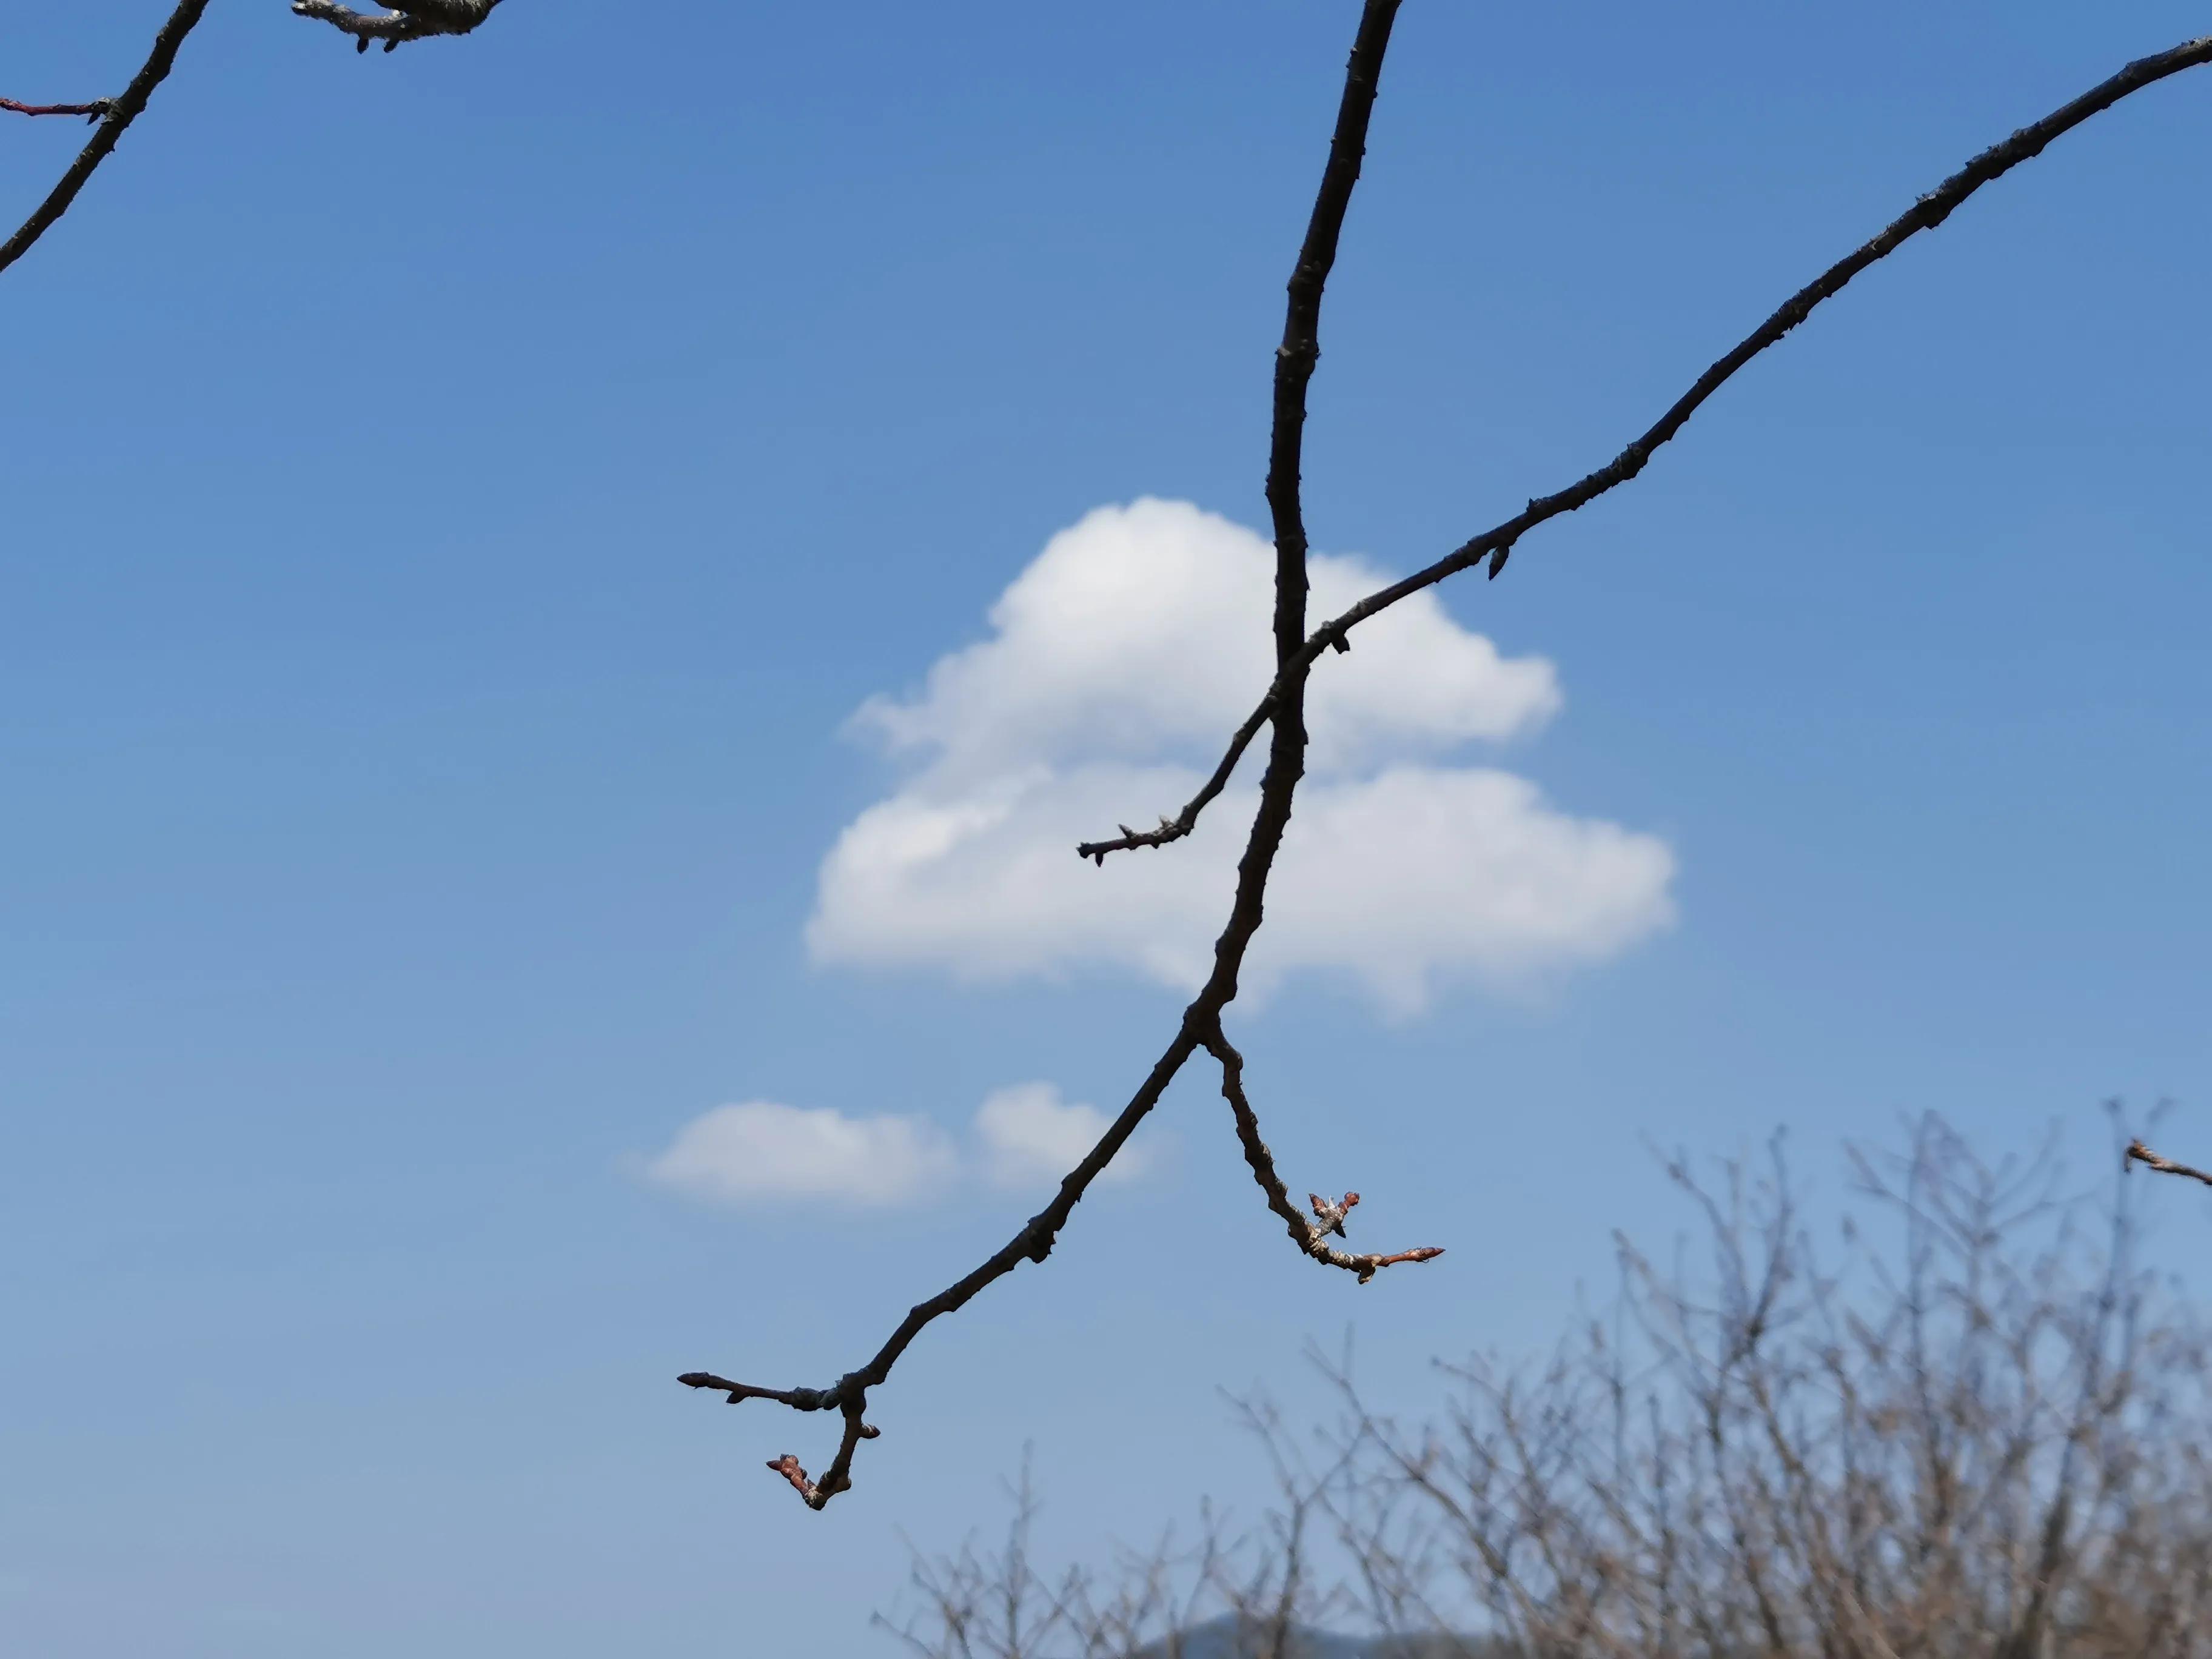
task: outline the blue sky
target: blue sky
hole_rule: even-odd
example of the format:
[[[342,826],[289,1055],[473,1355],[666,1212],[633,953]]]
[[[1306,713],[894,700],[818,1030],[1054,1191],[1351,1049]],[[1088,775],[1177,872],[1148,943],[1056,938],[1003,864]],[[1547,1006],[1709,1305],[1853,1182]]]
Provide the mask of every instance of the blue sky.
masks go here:
[[[759,1465],[827,1450],[823,1425],[679,1391],[678,1370],[827,1383],[1033,1206],[975,1117],[989,1097],[1117,1107],[1172,1029],[1174,977],[1109,941],[978,974],[974,938],[867,912],[853,950],[808,948],[825,860],[860,815],[909,791],[1076,767],[1069,730],[950,782],[851,724],[870,698],[927,714],[933,664],[996,639],[990,608],[1062,530],[1146,497],[1259,526],[1269,359],[1356,10],[1350,4],[762,8],[514,0],[478,37],[362,58],[270,0],[225,0],[78,208],[0,287],[0,1645],[43,1656],[874,1652],[905,1555],[996,1517],[996,1483],[1030,1440],[1063,1547],[1148,1533],[1201,1492],[1249,1502],[1262,1474],[1214,1392],[1265,1382],[1300,1408],[1302,1344],[1357,1325],[1364,1370],[1388,1401],[1419,1405],[1429,1354],[1535,1350],[1607,1268],[1612,1228],[1662,1241],[1680,1225],[1648,1146],[1729,1152],[1787,1125],[1804,1166],[1933,1108],[1998,1152],[2060,1124],[2086,1171],[2106,1151],[2100,1098],[2179,1099],[2172,1151],[2209,1150],[2208,997],[2205,442],[2212,82],[2186,76],[2103,117],[1874,272],[1735,383],[1632,488],[1522,544],[1504,580],[1447,589],[1431,647],[1550,665],[1558,707],[1463,742],[1407,736],[1433,769],[1502,769],[1558,814],[1664,850],[1602,940],[1443,965],[1396,1001],[1341,962],[1292,968],[1236,1029],[1291,1182],[1363,1191],[1360,1240],[1451,1251],[1361,1289],[1297,1261],[1263,1210],[1201,1072],[1170,1095],[1146,1165],[1087,1203],[1055,1254],[929,1332],[881,1395],[858,1491],[810,1516]],[[2183,6],[1474,7],[1407,8],[1324,325],[1307,469],[1316,545],[1403,571],[1608,458],[1776,301],[1981,147],[2202,22]],[[870,1206],[653,1178],[689,1124],[744,1102],[909,1122],[930,1180]],[[133,3],[12,17],[0,94],[73,100],[119,87],[166,8]],[[0,126],[0,191],[27,211],[83,137],[70,122]],[[2212,1216],[2170,1194],[2160,1241],[2177,1267],[2203,1255]],[[1203,746],[1157,727],[1132,738],[1150,766]]]

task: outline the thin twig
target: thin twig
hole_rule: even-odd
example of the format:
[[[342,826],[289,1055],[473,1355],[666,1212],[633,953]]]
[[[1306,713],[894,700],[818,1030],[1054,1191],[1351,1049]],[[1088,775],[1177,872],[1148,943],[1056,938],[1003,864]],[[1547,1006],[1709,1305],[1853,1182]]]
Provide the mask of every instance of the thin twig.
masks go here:
[[[2212,1186],[2212,1174],[2166,1158],[2155,1152],[2139,1139],[2131,1139],[2124,1159],[2124,1169],[2135,1163],[2140,1163],[2154,1171],[2191,1179],[2208,1186]]]
[[[183,0],[158,32],[149,58],[120,97],[102,102],[107,106],[97,131],[52,191],[24,224],[0,246],[0,272],[14,264],[64,214],[93,173],[115,148],[121,136],[146,106],[155,89],[169,74],[183,41],[201,20],[210,0]]]
[[[868,1389],[880,1385],[920,1331],[1026,1261],[1043,1261],[1074,1207],[1208,1036],[1218,1036],[1220,1012],[1236,997],[1242,965],[1262,920],[1265,889],[1291,816],[1292,798],[1304,769],[1303,678],[1292,678],[1278,703],[1273,740],[1228,920],[1216,944],[1214,969],[1188,1006],[1176,1036],[1105,1134],[1062,1182],[1057,1197],[998,1251],[959,1281],[912,1309],[874,1358],[823,1392],[819,1409],[833,1405],[845,1413],[847,1428],[836,1460],[804,1498],[817,1510],[849,1486],[849,1468]],[[1382,61],[1400,0],[1366,0],[1349,65],[1329,161],[1292,281],[1284,349],[1278,355],[1275,438],[1271,451],[1270,498],[1277,514],[1279,557],[1276,633],[1279,652],[1294,651],[1304,629],[1304,540],[1298,520],[1297,465],[1305,386],[1319,349],[1314,343],[1321,293],[1358,168]],[[754,1390],[749,1397],[772,1397],[772,1390]]]
[[[1441,1247],[1424,1247],[1392,1254],[1348,1254],[1328,1244],[1329,1235],[1345,1236],[1344,1215],[1360,1200],[1355,1192],[1334,1204],[1309,1194],[1318,1221],[1310,1221],[1297,1209],[1279,1173],[1243,1084],[1243,1058],[1216,1027],[1206,1035],[1205,1045],[1222,1066],[1222,1093],[1230,1104],[1242,1149],[1271,1211],[1283,1219],[1295,1245],[1316,1261],[1354,1273],[1362,1285],[1370,1281],[1382,1267],[1433,1260],[1444,1253]]]
[[[1190,834],[1200,814],[1223,789],[1254,737],[1266,723],[1273,708],[1272,692],[1239,728],[1218,766],[1196,795],[1173,820],[1163,817],[1157,830],[1139,832],[1117,824],[1121,835],[1109,841],[1079,843],[1078,854],[1102,866],[1108,853],[1142,847],[1161,847]]]
[[[1085,845],[1079,851],[1103,863],[1103,854],[1130,846],[1164,844],[1188,834],[1267,712],[1294,678],[1301,678],[1326,648],[1348,649],[1350,630],[1385,609],[1486,559],[1495,579],[1520,537],[1540,524],[1577,509],[1638,476],[1657,449],[1670,441],[1717,390],[1757,356],[1779,342],[1822,302],[1842,290],[1855,276],[1923,231],[1932,230],[1978,190],[2041,153],[2051,143],[2135,92],[2212,60],[2212,35],[2135,61],[2055,112],[1978,155],[1877,234],[1796,293],[1728,354],[1711,365],[1656,422],[1607,465],[1554,495],[1531,499],[1523,512],[1482,533],[1420,571],[1367,596],[1313,632],[1294,653],[1279,659],[1276,680],[1232,742],[1223,766],[1197,798],[1158,832]]]
[[[64,116],[89,117],[96,119],[106,117],[114,107],[113,100],[103,99],[83,104],[30,105],[0,96],[0,109],[30,117]]]

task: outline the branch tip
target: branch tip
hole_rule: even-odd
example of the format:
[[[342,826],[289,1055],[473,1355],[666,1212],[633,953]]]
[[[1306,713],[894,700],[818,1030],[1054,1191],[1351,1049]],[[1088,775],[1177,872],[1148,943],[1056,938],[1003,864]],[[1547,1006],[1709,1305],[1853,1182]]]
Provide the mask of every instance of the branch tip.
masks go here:
[[[0,109],[29,117],[80,116],[95,123],[114,113],[118,103],[115,99],[103,98],[80,104],[33,105],[0,97]]]
[[[1442,1247],[1423,1247],[1389,1255],[1359,1258],[1361,1264],[1355,1281],[1362,1285],[1370,1282],[1382,1267],[1406,1263],[1419,1263],[1434,1260],[1445,1253]]]
[[[2139,1139],[2132,1139],[2124,1158],[2124,1170],[2138,1162],[2154,1171],[2193,1180],[2212,1187],[2212,1174],[2167,1158],[2155,1152]]]

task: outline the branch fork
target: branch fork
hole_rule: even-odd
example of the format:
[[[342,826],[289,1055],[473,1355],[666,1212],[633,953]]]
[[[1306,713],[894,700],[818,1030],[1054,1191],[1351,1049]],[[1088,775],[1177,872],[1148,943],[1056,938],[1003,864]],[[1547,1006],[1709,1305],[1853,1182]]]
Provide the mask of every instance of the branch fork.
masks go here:
[[[1455,550],[1395,584],[1376,591],[1316,629],[1293,651],[1280,652],[1276,679],[1252,717],[1234,735],[1220,768],[1176,819],[1177,835],[1157,839],[1148,836],[1081,844],[1079,854],[1102,865],[1106,853],[1181,838],[1219,792],[1236,762],[1277,706],[1286,706],[1290,681],[1310,669],[1324,650],[1348,651],[1351,629],[1406,598],[1486,561],[1491,580],[1500,575],[1516,544],[1529,529],[1578,509],[1639,476],[1657,450],[1675,438],[1696,412],[1752,360],[1775,345],[1856,277],[1917,234],[1935,229],[1981,188],[2037,156],[2051,143],[2136,92],[2212,60],[2212,35],[2137,59],[2063,106],[1975,156],[1885,228],[1795,294],[1727,354],[1711,364],[1656,422],[1627,445],[1611,462],[1551,495],[1528,498],[1523,512],[1469,539]],[[1294,362],[1301,375],[1310,371],[1310,360],[1278,351],[1278,381]],[[1306,262],[1302,259],[1292,289],[1310,277]]]
[[[686,1372],[677,1379],[686,1387],[725,1393],[726,1404],[736,1405],[754,1398],[771,1400],[800,1412],[839,1410],[845,1419],[844,1434],[833,1464],[819,1482],[811,1480],[794,1454],[785,1453],[765,1466],[784,1478],[811,1508],[820,1511],[835,1494],[850,1488],[849,1472],[854,1452],[860,1441],[878,1438],[881,1431],[861,1419],[866,1402],[866,1384],[860,1377],[850,1374],[828,1389],[777,1389],[742,1383],[707,1372]]]

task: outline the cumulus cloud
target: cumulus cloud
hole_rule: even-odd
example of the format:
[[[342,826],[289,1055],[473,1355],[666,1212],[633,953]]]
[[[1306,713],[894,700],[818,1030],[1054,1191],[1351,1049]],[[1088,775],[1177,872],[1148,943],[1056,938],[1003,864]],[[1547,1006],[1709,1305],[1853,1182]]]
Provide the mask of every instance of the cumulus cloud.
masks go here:
[[[828,1109],[801,1109],[771,1102],[756,1101],[717,1107],[683,1127],[667,1150],[647,1164],[647,1175],[654,1182],[696,1198],[738,1205],[751,1200],[830,1200],[867,1208],[911,1203],[955,1173],[958,1158],[947,1137],[927,1119],[890,1115],[855,1118]]]
[[[939,659],[915,696],[871,699],[854,722],[906,763],[904,781],[845,829],[823,863],[807,940],[817,961],[941,968],[969,978],[1049,975],[1103,964],[1188,991],[1203,981],[1256,791],[1232,786],[1185,842],[1091,866],[1073,858],[1074,843],[1182,806],[1270,678],[1273,550],[1259,535],[1188,504],[1149,500],[1097,510],[1054,538],[991,608],[989,638]],[[1261,993],[1293,971],[1348,975],[1394,1014],[1418,1012],[1443,978],[1466,974],[1504,989],[1615,954],[1669,921],[1673,856],[1658,839],[1550,807],[1532,783],[1492,768],[1451,763],[1454,750],[1533,732],[1560,707],[1556,673],[1541,658],[1507,659],[1423,592],[1367,624],[1350,655],[1325,658],[1309,697],[1312,772],[1285,843],[1248,981]],[[1319,555],[1311,562],[1315,615],[1332,614],[1388,579],[1358,559]]]
[[[935,783],[967,785],[1040,764],[1213,759],[1272,679],[1273,562],[1271,544],[1249,530],[1186,503],[1150,500],[1096,510],[1054,538],[991,608],[992,638],[939,660],[917,699],[871,698],[856,719],[896,751],[926,757]],[[1454,623],[1433,592],[1422,592],[1365,625],[1351,655],[1332,658],[1309,694],[1310,764],[1317,774],[1532,730],[1557,710],[1560,699],[1552,665],[1540,658],[1504,659],[1491,641]],[[1360,559],[1316,554],[1310,562],[1314,616],[1336,614],[1389,579]]]
[[[1049,1083],[1034,1082],[1000,1089],[986,1098],[975,1115],[974,1130],[984,1158],[984,1175],[992,1184],[1006,1190],[1023,1190],[1054,1185],[1094,1146],[1112,1120],[1094,1106],[1062,1101],[1058,1089]],[[1150,1161],[1146,1146],[1133,1139],[1099,1176],[1101,1182],[1124,1182],[1143,1174]]]
[[[854,1117],[836,1111],[757,1101],[718,1107],[682,1127],[667,1150],[643,1166],[647,1179],[707,1202],[749,1206],[824,1201],[884,1209],[928,1202],[977,1177],[1002,1191],[1024,1191],[1054,1185],[1091,1149],[1111,1121],[1093,1105],[1066,1102],[1051,1083],[1030,1082],[998,1090],[987,1097],[974,1116],[971,1147],[963,1147],[927,1118],[890,1115]],[[1152,1167],[1152,1151],[1141,1136],[1126,1146],[1098,1179],[1106,1183],[1131,1180]]]

